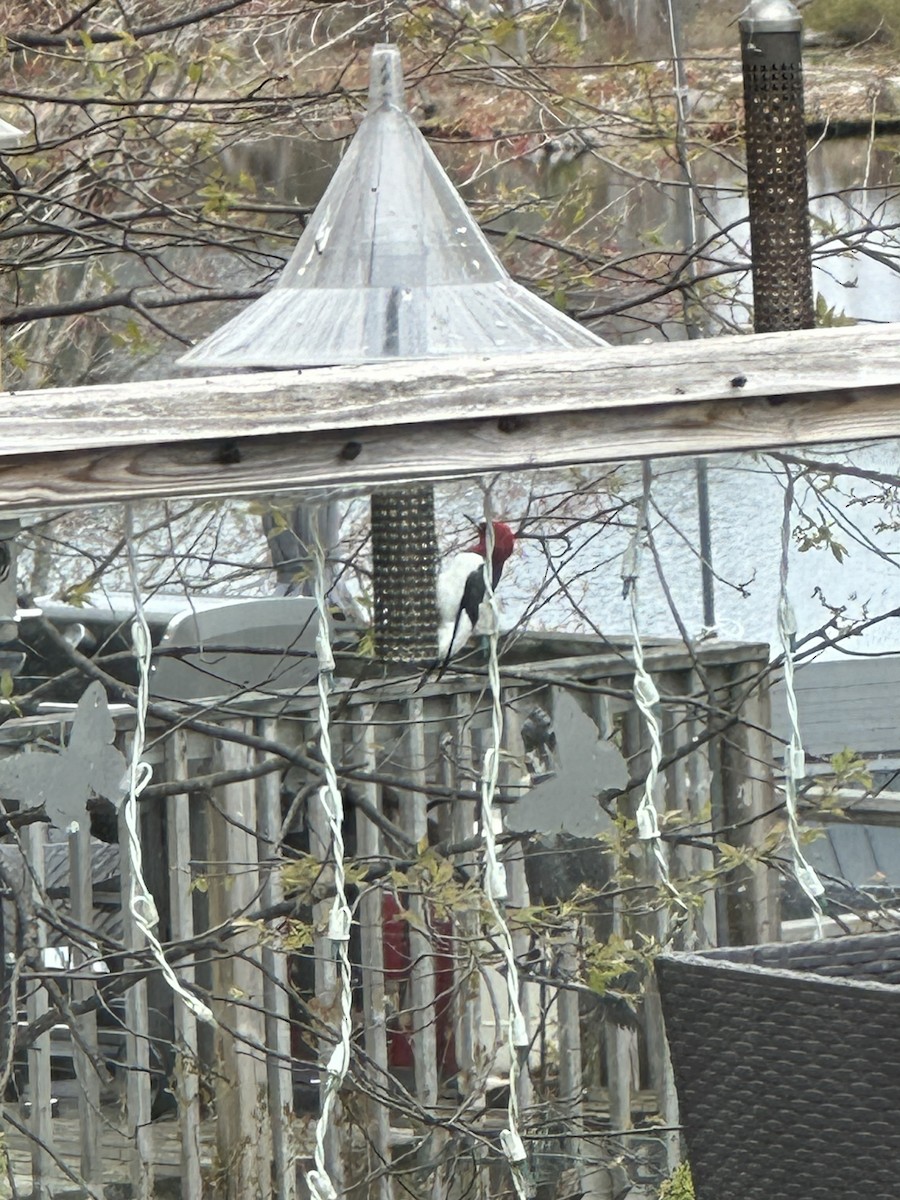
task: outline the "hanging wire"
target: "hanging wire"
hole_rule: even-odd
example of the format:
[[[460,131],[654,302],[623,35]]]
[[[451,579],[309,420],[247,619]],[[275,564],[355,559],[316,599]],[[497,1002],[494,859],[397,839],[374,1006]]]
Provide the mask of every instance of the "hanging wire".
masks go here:
[[[485,753],[481,786],[481,821],[485,864],[484,871],[484,887],[496,928],[496,938],[505,962],[508,999],[507,1039],[510,1057],[508,1115],[508,1127],[500,1132],[501,1146],[508,1161],[518,1200],[530,1200],[535,1192],[519,1127],[518,1079],[523,1069],[530,1042],[527,1024],[519,1002],[520,983],[512,935],[505,914],[505,904],[508,898],[506,870],[498,855],[493,823],[493,805],[499,778],[499,767],[503,733],[503,715],[498,651],[499,613],[493,588],[493,569],[494,531],[488,493],[485,498],[485,557],[484,561],[485,601],[489,607],[492,619],[489,634],[488,680],[491,697],[491,745]]]
[[[783,675],[791,735],[785,754],[784,786],[789,841],[791,846],[793,871],[798,884],[810,902],[819,937],[824,936],[822,907],[819,899],[826,890],[818,875],[803,853],[800,842],[800,827],[797,812],[798,782],[806,776],[806,764],[799,722],[799,714],[794,682],[794,643],[797,630],[796,616],[788,593],[789,555],[791,532],[791,515],[794,496],[794,476],[787,468],[781,536],[780,587],[777,615],[777,623],[783,658]]]
[[[343,802],[334,765],[330,729],[329,701],[335,665],[331,647],[326,592],[326,552],[320,532],[318,507],[314,507],[311,515],[312,557],[314,572],[314,594],[318,620],[316,640],[317,665],[319,745],[326,782],[319,790],[319,799],[328,822],[334,878],[334,896],[329,916],[327,932],[338,977],[340,1013],[336,1042],[325,1068],[326,1075],[320,1112],[314,1134],[314,1168],[308,1172],[307,1179],[313,1200],[336,1200],[337,1192],[327,1170],[325,1145],[331,1124],[332,1114],[350,1065],[352,1025],[351,1015],[352,995],[349,947],[351,911],[347,901],[344,862],[343,821]]]
[[[152,776],[152,766],[143,759],[146,736],[146,720],[149,702],[149,681],[152,653],[152,640],[144,610],[138,569],[132,505],[125,505],[125,532],[128,570],[135,615],[131,627],[132,646],[138,668],[138,681],[135,722],[127,780],[128,786],[123,809],[130,865],[129,910],[136,926],[143,936],[167,984],[197,1019],[211,1023],[215,1020],[211,1009],[180,981],[166,957],[155,931],[159,921],[157,908],[143,876],[142,853],[139,826],[139,798]]]
[[[651,463],[644,461],[642,473],[642,497],[634,529],[623,559],[622,573],[623,597],[630,600],[630,628],[635,670],[633,689],[635,702],[641,714],[650,743],[649,763],[642,794],[635,813],[638,839],[650,844],[658,869],[660,882],[681,910],[687,913],[688,907],[670,879],[668,862],[663,849],[655,798],[655,794],[663,753],[661,728],[658,716],[660,698],[656,686],[645,665],[638,618],[638,587],[642,542],[647,525],[652,474]]]

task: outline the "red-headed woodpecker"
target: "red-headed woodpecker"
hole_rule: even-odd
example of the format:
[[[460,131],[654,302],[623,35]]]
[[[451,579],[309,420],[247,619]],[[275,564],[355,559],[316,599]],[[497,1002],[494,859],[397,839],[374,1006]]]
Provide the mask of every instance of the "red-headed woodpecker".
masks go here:
[[[473,632],[486,628],[486,613],[479,613],[485,597],[484,563],[486,552],[486,524],[479,525],[479,540],[469,549],[452,556],[442,566],[437,579],[438,635],[438,655],[439,671],[443,672],[450,660],[465,644]],[[493,525],[492,572],[492,588],[497,588],[504,566],[515,546],[516,536],[506,523],[495,521]]]

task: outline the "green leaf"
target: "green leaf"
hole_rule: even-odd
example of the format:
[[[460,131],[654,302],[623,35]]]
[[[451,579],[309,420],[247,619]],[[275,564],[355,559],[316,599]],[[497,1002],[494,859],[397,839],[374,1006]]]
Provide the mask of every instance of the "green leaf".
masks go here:
[[[88,602],[92,591],[96,582],[93,578],[89,578],[73,585],[62,593],[62,599],[67,603],[75,607],[84,607]]]
[[[507,17],[499,20],[495,23],[492,32],[495,39],[499,43],[505,40],[516,32],[516,22],[511,18]]]

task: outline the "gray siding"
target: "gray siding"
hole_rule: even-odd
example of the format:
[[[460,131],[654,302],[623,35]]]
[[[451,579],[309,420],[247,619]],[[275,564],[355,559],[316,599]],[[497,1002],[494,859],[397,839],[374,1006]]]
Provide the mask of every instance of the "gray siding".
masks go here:
[[[830,755],[849,746],[864,755],[892,755],[900,752],[900,655],[872,659],[852,659],[811,663],[798,668],[794,677],[803,742],[808,754],[819,757]],[[789,729],[783,682],[779,681],[772,689],[773,728],[779,737],[788,739]]]

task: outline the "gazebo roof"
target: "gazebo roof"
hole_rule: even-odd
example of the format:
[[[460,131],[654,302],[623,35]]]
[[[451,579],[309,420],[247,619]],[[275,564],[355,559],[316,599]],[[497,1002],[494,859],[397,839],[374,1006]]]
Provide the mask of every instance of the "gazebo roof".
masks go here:
[[[371,362],[376,360],[595,348],[606,343],[511,279],[405,108],[401,59],[396,46],[380,45],[373,50],[368,112],[275,287],[183,356],[181,365],[218,370],[269,369]]]

